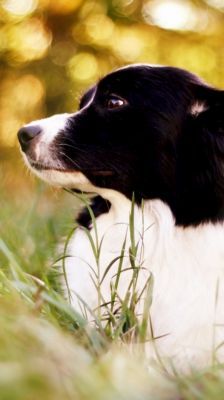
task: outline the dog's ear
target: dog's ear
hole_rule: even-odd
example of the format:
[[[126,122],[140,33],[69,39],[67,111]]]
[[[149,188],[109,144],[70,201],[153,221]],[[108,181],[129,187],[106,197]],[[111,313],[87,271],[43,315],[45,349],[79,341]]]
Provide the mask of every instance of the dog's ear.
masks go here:
[[[188,111],[192,118],[192,122],[197,131],[205,135],[211,135],[217,139],[221,138],[224,147],[224,91],[220,90],[199,83],[194,85],[194,98],[192,102]]]
[[[198,222],[204,218],[210,219],[211,217],[215,220],[223,219],[224,189],[224,92],[199,83],[194,85],[194,96],[188,109],[183,131],[179,141],[180,147],[177,168],[178,183],[177,188],[181,206],[176,212],[178,222],[184,224],[188,221]]]

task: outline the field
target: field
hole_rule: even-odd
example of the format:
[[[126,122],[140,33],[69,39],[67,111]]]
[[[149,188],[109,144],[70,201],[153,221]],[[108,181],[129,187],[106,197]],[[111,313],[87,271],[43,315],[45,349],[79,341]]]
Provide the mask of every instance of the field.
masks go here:
[[[168,399],[176,400],[199,399],[222,399],[224,390],[223,369],[222,364],[205,371],[195,371],[188,376],[181,376],[177,371],[173,374],[167,373],[160,363],[156,365],[150,365],[144,352],[144,344],[136,344],[136,340],[130,335],[127,341],[127,335],[116,334],[99,326],[96,330],[87,326],[85,319],[75,312],[64,299],[60,284],[58,264],[64,249],[61,245],[74,227],[74,218],[80,205],[75,197],[67,193],[50,189],[44,184],[31,180],[27,174],[29,190],[24,189],[13,198],[13,187],[2,186],[0,238],[0,260],[1,264],[0,281],[0,318],[1,322],[0,337],[0,400],[71,399],[150,399],[157,400]]]

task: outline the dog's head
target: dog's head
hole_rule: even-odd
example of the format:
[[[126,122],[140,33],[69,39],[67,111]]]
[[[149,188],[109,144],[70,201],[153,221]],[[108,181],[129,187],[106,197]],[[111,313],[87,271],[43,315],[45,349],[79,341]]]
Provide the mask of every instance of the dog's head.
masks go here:
[[[210,191],[214,189],[214,181],[219,174],[219,187],[215,189],[223,199],[224,185],[223,171],[224,155],[224,92],[209,87],[189,72],[177,68],[142,65],[133,65],[115,71],[105,77],[82,97],[79,111],[73,114],[63,114],[30,123],[19,130],[19,140],[26,160],[33,171],[43,179],[54,185],[95,192],[100,188],[116,190],[131,199],[133,191],[137,200],[158,198],[168,203],[178,221],[185,224],[190,218],[192,223],[200,222],[193,214],[198,213],[202,196],[211,197]],[[193,204],[197,203],[197,211],[192,210]],[[192,215],[182,219],[183,213]],[[191,208],[188,213],[186,207]]]

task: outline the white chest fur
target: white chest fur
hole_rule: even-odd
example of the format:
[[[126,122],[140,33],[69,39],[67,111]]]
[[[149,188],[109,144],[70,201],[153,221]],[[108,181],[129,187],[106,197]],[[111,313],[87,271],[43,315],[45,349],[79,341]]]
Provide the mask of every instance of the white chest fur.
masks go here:
[[[153,357],[155,344],[160,355],[171,358],[174,365],[185,367],[188,364],[195,366],[202,366],[211,362],[214,355],[223,359],[224,353],[221,344],[224,340],[224,225],[207,224],[197,227],[183,228],[175,227],[172,214],[168,206],[158,200],[145,202],[143,209],[134,206],[134,231],[135,243],[138,247],[135,263],[141,266],[136,289],[139,294],[151,273],[153,277],[153,298],[150,313],[155,337],[159,337],[153,345],[149,341],[148,348],[148,355]],[[68,254],[72,257],[66,258],[66,275],[72,298],[72,304],[79,311],[83,312],[84,307],[81,299],[92,309],[96,309],[99,305],[111,301],[111,285],[115,282],[119,264],[122,247],[126,237],[126,242],[121,273],[118,288],[118,293],[121,299],[125,294],[129,283],[133,275],[133,271],[130,267],[130,258],[128,254],[128,249],[133,246],[133,231],[130,235],[129,219],[131,208],[131,203],[121,195],[112,205],[110,212],[97,218],[96,223],[98,239],[94,227],[88,234],[80,227],[71,239]],[[96,287],[100,284],[100,294]],[[142,306],[140,301],[139,310],[140,314]],[[220,348],[215,352],[216,346]],[[91,235],[92,241],[87,235]]]

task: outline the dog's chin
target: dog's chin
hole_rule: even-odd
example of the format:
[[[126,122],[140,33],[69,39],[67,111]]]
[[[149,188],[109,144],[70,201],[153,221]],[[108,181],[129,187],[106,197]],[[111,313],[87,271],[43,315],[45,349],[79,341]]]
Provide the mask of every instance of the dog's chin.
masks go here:
[[[51,169],[42,169],[44,170],[39,169],[37,170],[32,167],[31,166],[32,171],[40,178],[51,185],[58,187],[76,189],[80,190],[84,192],[88,192],[95,191],[93,186],[91,183],[82,172],[78,171],[62,171]]]
[[[49,184],[56,187],[60,187],[73,189],[77,189],[84,192],[95,192],[95,188],[88,179],[81,171],[75,170],[67,170],[61,166],[52,164],[47,164],[33,161],[28,158],[24,155],[25,163],[34,174]]]
[[[83,171],[77,170],[70,170],[65,167],[61,162],[52,160],[48,163],[45,162],[35,161],[28,156],[23,153],[23,157],[27,166],[34,174],[47,183],[55,187],[73,189],[81,192],[98,194],[110,200],[110,196],[115,190],[100,187],[96,186],[89,180]],[[106,177],[110,176],[114,174],[112,171],[93,170],[91,175],[102,177]]]

